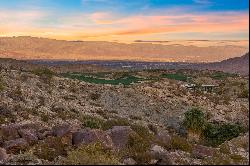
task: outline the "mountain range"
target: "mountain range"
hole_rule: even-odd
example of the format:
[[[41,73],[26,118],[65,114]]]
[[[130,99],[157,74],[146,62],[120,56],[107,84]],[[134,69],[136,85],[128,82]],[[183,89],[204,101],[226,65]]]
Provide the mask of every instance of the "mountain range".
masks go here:
[[[220,61],[222,62],[209,63],[202,66],[203,69],[207,69],[212,70],[222,71],[230,73],[238,73],[244,75],[248,75],[249,73],[249,53],[246,53],[246,54],[240,57],[232,58],[226,60]]]
[[[179,62],[215,62],[230,58],[236,57],[244,54],[249,51],[247,47],[233,45],[200,47],[192,45],[167,45],[152,43],[132,43],[128,44],[115,42],[93,41],[66,41],[32,37],[2,37],[0,40],[0,57],[5,58],[22,59],[26,59],[69,60],[125,60],[136,61]]]

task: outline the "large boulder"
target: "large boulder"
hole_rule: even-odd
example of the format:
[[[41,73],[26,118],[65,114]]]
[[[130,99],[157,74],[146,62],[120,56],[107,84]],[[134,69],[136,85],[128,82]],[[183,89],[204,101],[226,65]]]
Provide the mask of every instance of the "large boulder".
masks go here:
[[[5,144],[3,146],[7,151],[7,153],[15,153],[19,151],[19,150],[23,150],[27,148],[29,144],[28,143],[25,139],[21,138],[19,138],[19,139],[7,141],[3,143]]]
[[[113,144],[112,140],[109,135],[105,132],[101,130],[97,129],[85,129],[78,131],[74,133],[73,132],[72,141],[73,145],[79,146],[81,144],[89,144],[99,142],[105,147],[108,148],[113,148]]]
[[[40,129],[42,127],[38,124],[29,123],[27,124],[13,124],[6,126],[4,126],[0,127],[0,140],[8,141],[20,138],[19,130],[26,129],[34,130],[36,131]]]
[[[39,130],[43,128],[44,128],[44,127],[37,123],[28,123],[24,124],[17,124],[15,125],[18,130],[23,129],[30,129],[38,131]]]
[[[132,158],[125,158],[122,163],[125,165],[137,165],[137,162]]]
[[[192,154],[195,158],[203,159],[202,158],[213,156],[214,152],[214,149],[212,148],[200,145],[196,145],[193,147]]]
[[[16,127],[16,125],[11,125],[7,126],[4,126],[0,127],[0,139],[4,140],[2,141],[7,141],[15,139],[20,138],[18,131]]]
[[[107,132],[110,136],[114,144],[115,149],[120,150],[125,147],[128,141],[129,137],[130,134],[134,134],[135,132],[129,127],[131,126],[115,126],[113,127],[109,130]]]
[[[33,129],[22,129],[18,131],[18,132],[22,139],[23,137],[28,143],[32,145],[36,143],[37,143],[38,139],[38,137],[36,131]]]
[[[42,129],[38,131],[37,135],[39,140],[42,140],[49,136],[53,136],[53,131],[49,129]]]
[[[53,135],[57,137],[62,137],[70,133],[71,132],[71,128],[70,125],[66,124],[64,124],[62,125],[53,127],[52,130],[53,131]]]
[[[67,145],[71,145],[72,143],[72,137],[71,126],[67,124],[64,124],[59,126],[53,127],[52,132],[53,132],[53,136],[60,137],[61,137],[62,141],[63,144]]]
[[[166,150],[162,147],[157,145],[153,145],[150,150],[150,154],[152,158],[153,159],[155,159],[153,160],[157,162],[154,163],[152,164],[161,165],[172,165],[172,163],[168,155],[168,151]]]
[[[163,131],[159,131],[154,137],[154,142],[158,143],[160,145],[167,146],[169,145],[171,141],[171,137],[167,131],[165,130],[161,130]]]
[[[5,149],[1,148],[0,149],[0,161],[4,161],[8,159],[8,155]]]

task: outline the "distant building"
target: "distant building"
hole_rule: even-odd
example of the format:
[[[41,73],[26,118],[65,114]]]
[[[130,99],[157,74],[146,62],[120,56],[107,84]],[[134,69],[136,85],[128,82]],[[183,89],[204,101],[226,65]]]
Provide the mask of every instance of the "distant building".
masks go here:
[[[213,92],[213,90],[217,87],[219,86],[217,85],[213,85],[205,84],[199,85],[201,86],[194,84],[186,84],[182,85],[182,86],[190,90],[197,91],[195,90],[200,90],[206,92]]]

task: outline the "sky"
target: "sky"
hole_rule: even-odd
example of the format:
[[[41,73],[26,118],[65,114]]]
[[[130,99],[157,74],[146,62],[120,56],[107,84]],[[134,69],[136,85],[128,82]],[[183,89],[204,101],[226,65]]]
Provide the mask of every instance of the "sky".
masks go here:
[[[0,36],[31,36],[51,38],[67,40],[106,41],[110,41],[131,42],[135,40],[160,41],[189,40],[249,40],[249,7],[248,0],[0,0]]]

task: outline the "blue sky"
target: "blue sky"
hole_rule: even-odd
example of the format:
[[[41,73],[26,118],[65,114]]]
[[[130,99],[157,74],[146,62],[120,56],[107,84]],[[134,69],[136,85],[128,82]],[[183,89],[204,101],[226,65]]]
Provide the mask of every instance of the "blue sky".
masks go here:
[[[103,10],[112,9],[114,10],[121,9],[125,12],[129,13],[132,11],[140,10],[146,6],[150,9],[156,9],[177,6],[196,6],[198,12],[200,8],[200,10],[213,11],[240,10],[248,10],[249,6],[248,0],[0,0],[0,8],[22,8],[28,7],[34,5],[43,8],[56,8],[59,10],[85,10],[89,11],[94,9],[98,10],[102,9]]]
[[[181,39],[181,35],[186,37],[182,39],[190,39],[195,32],[196,39],[248,39],[248,13],[249,7],[248,0],[0,0],[0,30],[2,30],[3,34],[8,36],[15,35],[20,35],[51,36],[57,38],[73,39],[78,38],[83,38],[91,40],[123,40],[133,40],[137,38],[146,39],[167,40],[169,35],[173,39]],[[206,33],[206,25],[210,28]],[[223,24],[225,27],[225,31],[223,31]],[[21,28],[16,28],[18,24]],[[221,35],[222,31],[225,36]]]

